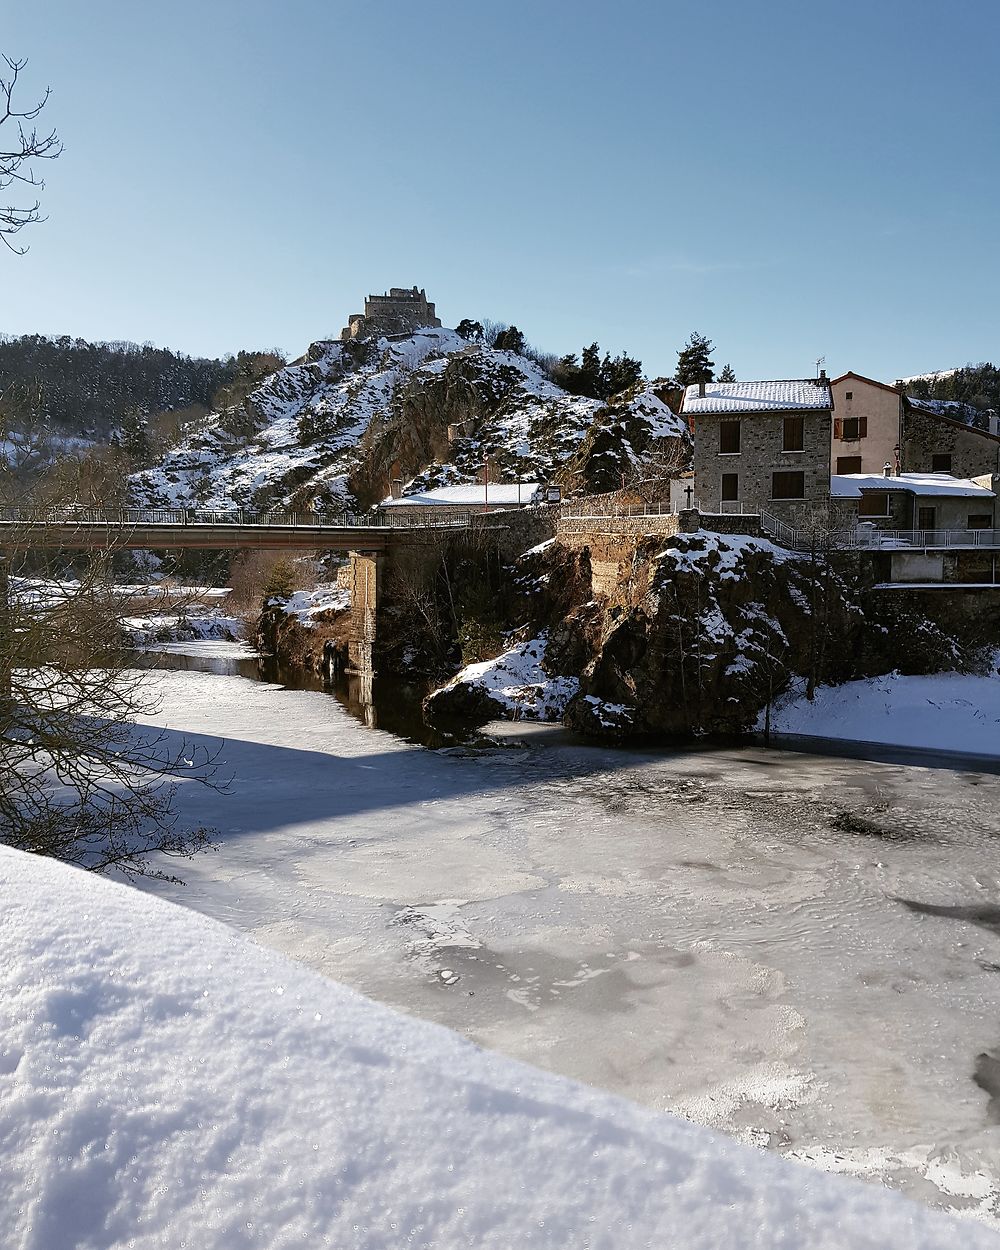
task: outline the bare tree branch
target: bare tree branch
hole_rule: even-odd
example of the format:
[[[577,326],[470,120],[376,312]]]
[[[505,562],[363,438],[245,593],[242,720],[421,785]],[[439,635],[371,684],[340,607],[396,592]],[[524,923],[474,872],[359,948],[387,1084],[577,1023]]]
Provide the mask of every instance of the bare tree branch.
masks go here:
[[[64,149],[55,130],[40,134],[35,127],[27,124],[35,120],[48,102],[51,89],[47,87],[39,100],[25,108],[21,108],[14,102],[18,81],[27,61],[4,55],[1,59],[6,68],[5,77],[0,77],[0,192],[14,186],[44,189],[44,179],[38,176],[32,161],[56,159]],[[44,220],[40,212],[41,202],[36,198],[33,203],[17,206],[10,204],[0,207],[0,239],[11,252],[22,256],[28,249],[10,241],[26,226]]]

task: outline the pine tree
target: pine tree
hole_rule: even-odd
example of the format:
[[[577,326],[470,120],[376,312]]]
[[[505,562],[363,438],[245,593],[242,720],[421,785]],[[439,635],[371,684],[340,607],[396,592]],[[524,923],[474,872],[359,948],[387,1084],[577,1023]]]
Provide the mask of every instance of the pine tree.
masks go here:
[[[736,376],[731,364],[727,363],[720,374],[718,381],[728,383],[736,382],[737,380]]]
[[[676,382],[678,386],[685,386],[714,380],[714,362],[710,358],[714,345],[707,337],[693,331],[685,346],[678,354],[678,364],[676,374]]]

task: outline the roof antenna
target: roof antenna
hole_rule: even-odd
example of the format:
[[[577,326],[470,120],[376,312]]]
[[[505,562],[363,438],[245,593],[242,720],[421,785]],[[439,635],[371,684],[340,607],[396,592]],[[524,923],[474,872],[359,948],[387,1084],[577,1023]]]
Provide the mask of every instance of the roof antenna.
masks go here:
[[[825,356],[821,356],[814,361],[817,379],[825,371],[822,367],[826,365]]]

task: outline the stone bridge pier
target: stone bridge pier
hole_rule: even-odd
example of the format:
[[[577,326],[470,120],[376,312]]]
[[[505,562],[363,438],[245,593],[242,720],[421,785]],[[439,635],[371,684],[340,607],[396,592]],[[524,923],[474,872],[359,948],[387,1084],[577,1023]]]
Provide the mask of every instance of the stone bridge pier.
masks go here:
[[[369,551],[350,551],[349,556],[349,584],[351,600],[347,672],[370,676],[374,671],[374,650],[376,641],[380,586],[383,573],[384,558],[380,553]]]

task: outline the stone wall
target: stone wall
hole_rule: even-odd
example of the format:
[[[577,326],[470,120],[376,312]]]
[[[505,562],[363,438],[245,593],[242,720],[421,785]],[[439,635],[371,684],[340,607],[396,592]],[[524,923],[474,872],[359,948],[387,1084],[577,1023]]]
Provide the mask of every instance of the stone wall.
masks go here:
[[[340,340],[372,337],[381,334],[403,334],[424,326],[441,327],[441,321],[435,314],[435,305],[427,300],[425,290],[414,288],[392,288],[382,295],[369,295],[365,302],[364,314],[351,314],[347,325],[341,332]]]
[[[795,509],[811,503],[826,505],[829,498],[829,471],[832,422],[830,411],[784,411],[772,414],[754,413],[740,417],[740,453],[719,453],[721,424],[732,422],[733,418],[699,413],[695,419],[695,498],[700,507],[709,511],[719,507],[722,501],[722,474],[737,473],[739,478],[737,502],[748,512],[765,510],[787,519]],[[804,498],[795,500],[772,499],[772,473],[777,471],[802,471],[804,476]],[[803,417],[803,451],[783,452],[785,417]]]
[[[903,415],[903,434],[901,446],[901,467],[903,472],[932,472],[933,455],[951,455],[950,472],[956,477],[969,478],[1000,472],[1000,438],[967,425],[931,414],[908,410]]]

